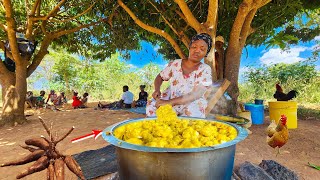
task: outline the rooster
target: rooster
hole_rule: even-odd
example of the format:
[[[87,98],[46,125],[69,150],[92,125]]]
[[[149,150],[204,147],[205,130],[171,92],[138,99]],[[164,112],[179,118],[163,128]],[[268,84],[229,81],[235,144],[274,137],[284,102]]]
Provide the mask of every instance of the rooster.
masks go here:
[[[289,93],[285,94],[283,91],[283,90],[279,84],[276,84],[276,91],[274,95],[274,98],[276,98],[278,102],[279,101],[287,101],[292,99],[296,97],[298,93],[297,91],[293,90],[292,89]]]
[[[267,129],[267,136],[268,134],[267,141],[268,145],[274,148],[278,147],[278,154],[280,153],[279,149],[284,145],[286,144],[289,138],[289,134],[286,123],[287,123],[287,118],[285,115],[281,115],[280,121],[279,121],[277,125],[274,121],[274,120],[271,122]]]

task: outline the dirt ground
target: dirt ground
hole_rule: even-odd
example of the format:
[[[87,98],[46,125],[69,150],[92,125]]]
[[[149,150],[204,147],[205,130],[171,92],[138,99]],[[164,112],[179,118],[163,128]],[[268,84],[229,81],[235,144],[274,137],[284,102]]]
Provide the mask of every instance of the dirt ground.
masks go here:
[[[101,137],[96,140],[92,138],[76,143],[70,143],[71,139],[90,133],[94,129],[103,129],[117,122],[129,119],[144,117],[144,115],[132,113],[126,111],[98,110],[91,108],[74,110],[70,108],[66,108],[62,111],[58,111],[46,110],[36,111],[33,116],[28,117],[29,123],[22,125],[18,125],[14,127],[0,127],[0,164],[9,161],[25,156],[29,152],[18,146],[24,144],[25,139],[47,134],[37,118],[40,115],[47,123],[53,122],[53,128],[60,136],[67,132],[73,125],[76,129],[63,141],[57,147],[62,153],[71,155],[85,151],[97,149],[108,145]],[[268,126],[268,116],[266,116],[265,124],[261,125],[253,125],[250,129],[253,133],[246,139],[237,145],[235,161],[235,167],[246,161],[258,164],[264,159],[268,160],[272,159],[284,165],[297,173],[300,179],[314,180],[320,178],[320,172],[307,166],[308,162],[315,164],[320,165],[320,120],[299,120],[298,124],[298,128],[294,130],[290,130],[290,137],[289,141],[285,146],[281,148],[280,155],[276,156],[276,151],[268,146],[266,142],[265,128]],[[6,180],[15,179],[15,176],[21,171],[31,165],[5,167],[0,167],[0,180]],[[46,179],[46,172],[44,171],[25,177],[24,180]],[[67,170],[66,179],[69,180],[78,179]]]

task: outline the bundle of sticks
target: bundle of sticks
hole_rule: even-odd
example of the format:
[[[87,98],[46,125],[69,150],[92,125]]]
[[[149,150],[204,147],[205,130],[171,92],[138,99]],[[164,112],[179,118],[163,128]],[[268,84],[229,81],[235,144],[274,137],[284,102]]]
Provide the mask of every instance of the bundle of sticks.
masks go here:
[[[47,169],[47,180],[65,180],[64,163],[68,168],[68,169],[76,175],[82,180],[86,179],[85,178],[79,165],[72,156],[68,155],[63,155],[56,149],[56,145],[63,140],[73,131],[74,127],[71,128],[64,136],[60,138],[56,137],[54,138],[52,134],[52,123],[50,129],[48,127],[40,116],[39,119],[49,136],[49,139],[43,136],[35,138],[25,140],[25,145],[20,145],[21,147],[30,151],[31,153],[25,157],[21,159],[5,163],[0,165],[1,167],[10,166],[20,165],[29,163],[35,161],[33,165],[26,169],[16,176],[17,179],[19,179],[34,173]]]

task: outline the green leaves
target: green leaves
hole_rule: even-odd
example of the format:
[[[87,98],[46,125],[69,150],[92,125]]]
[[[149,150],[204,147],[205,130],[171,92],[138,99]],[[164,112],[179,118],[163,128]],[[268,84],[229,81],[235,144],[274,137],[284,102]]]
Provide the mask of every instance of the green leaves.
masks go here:
[[[314,168],[320,171],[320,166],[315,165],[310,163],[309,161],[308,164],[309,166]]]
[[[317,71],[316,72],[314,61],[309,60],[309,61],[300,62],[292,64],[280,64],[269,66],[263,66],[256,68],[249,68],[248,72],[246,72],[245,79],[239,86],[240,90],[240,99],[248,102],[253,100],[256,98],[260,98],[268,100],[274,100],[273,95],[275,91],[275,84],[280,83],[286,93],[293,89],[299,92],[299,94],[297,98],[298,102],[309,103],[318,103],[320,100],[320,93],[318,87],[320,84],[320,77]]]

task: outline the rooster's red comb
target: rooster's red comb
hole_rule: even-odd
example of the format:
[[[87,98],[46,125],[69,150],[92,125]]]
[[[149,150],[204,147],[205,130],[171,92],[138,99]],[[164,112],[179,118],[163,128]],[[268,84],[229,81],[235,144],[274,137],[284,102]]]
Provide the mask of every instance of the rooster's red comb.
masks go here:
[[[286,115],[281,115],[280,121],[281,121],[283,125],[285,125],[287,121],[287,119]]]

